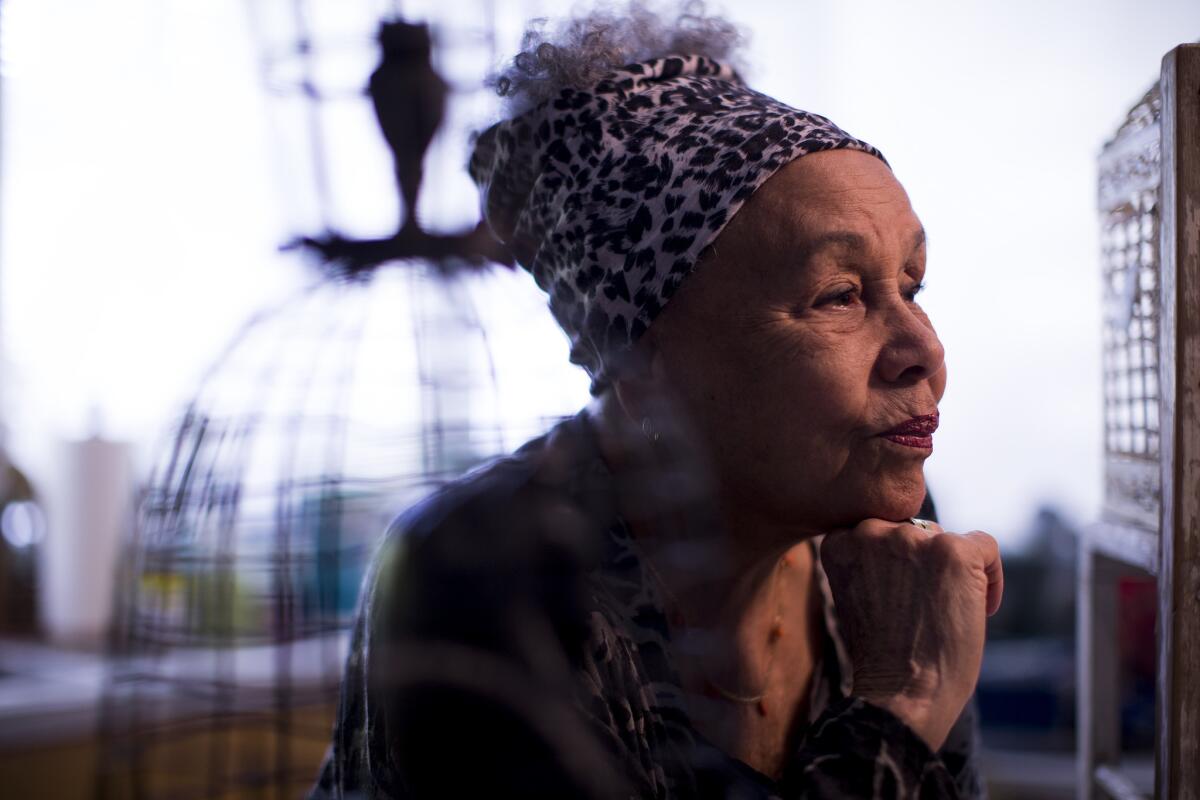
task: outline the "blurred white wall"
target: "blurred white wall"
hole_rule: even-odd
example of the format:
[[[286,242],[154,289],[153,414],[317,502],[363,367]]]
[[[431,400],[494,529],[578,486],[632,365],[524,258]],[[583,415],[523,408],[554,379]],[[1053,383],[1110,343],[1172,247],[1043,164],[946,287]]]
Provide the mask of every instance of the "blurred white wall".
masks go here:
[[[1011,543],[1020,536],[1036,503],[1051,500],[1082,521],[1094,514],[1100,491],[1099,288],[1094,209],[1094,159],[1103,141],[1157,75],[1159,59],[1172,45],[1200,37],[1200,4],[1183,0],[935,2],[741,0],[727,9],[751,34],[751,82],[788,102],[821,113],[885,150],[931,236],[928,307],[947,347],[951,378],[930,476],[944,519],[954,528],[986,528]],[[273,128],[247,15],[249,0],[3,0],[0,27],[3,80],[3,156],[0,207],[0,395],[13,452],[36,475],[50,476],[49,441],[88,435],[96,408],[107,434],[147,447],[238,323],[253,310],[281,298],[306,276],[275,247],[296,231],[298,217],[287,207],[277,150],[290,131]],[[382,220],[395,213],[388,180],[378,179],[354,193],[355,206]],[[362,170],[386,152],[357,145],[367,138],[350,118],[340,127]],[[520,30],[503,11],[568,8],[569,3],[496,2],[510,47]],[[566,360],[566,340],[550,336],[539,358]]]
[[[144,443],[155,435],[241,320],[295,283],[294,268],[275,255],[283,225],[273,177],[266,113],[240,3],[228,0],[187,3],[174,0],[17,0],[2,3],[0,58],[3,68],[3,155],[0,206],[0,316],[2,326],[4,418],[15,455],[39,478],[52,471],[51,440],[82,438],[98,431]]]

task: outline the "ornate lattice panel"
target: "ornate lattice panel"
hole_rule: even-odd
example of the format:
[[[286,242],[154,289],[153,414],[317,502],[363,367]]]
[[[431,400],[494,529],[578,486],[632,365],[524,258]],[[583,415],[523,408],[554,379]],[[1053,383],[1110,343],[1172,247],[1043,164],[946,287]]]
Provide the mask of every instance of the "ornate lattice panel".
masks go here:
[[[1159,274],[1160,95],[1157,85],[1136,105],[1113,139],[1106,145],[1099,161],[1099,201],[1105,317],[1103,338],[1105,469],[1105,515],[1107,521],[1157,531],[1161,491],[1159,456],[1160,441],[1159,332]]]

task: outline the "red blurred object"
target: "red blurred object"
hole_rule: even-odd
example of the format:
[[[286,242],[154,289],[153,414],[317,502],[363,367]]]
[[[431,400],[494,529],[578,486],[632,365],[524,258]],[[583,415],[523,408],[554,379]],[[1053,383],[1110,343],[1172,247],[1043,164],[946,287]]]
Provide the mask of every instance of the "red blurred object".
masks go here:
[[[1118,600],[1118,642],[1123,676],[1139,682],[1143,680],[1153,684],[1155,677],[1156,649],[1157,585],[1152,577],[1126,576],[1119,579],[1117,584]]]

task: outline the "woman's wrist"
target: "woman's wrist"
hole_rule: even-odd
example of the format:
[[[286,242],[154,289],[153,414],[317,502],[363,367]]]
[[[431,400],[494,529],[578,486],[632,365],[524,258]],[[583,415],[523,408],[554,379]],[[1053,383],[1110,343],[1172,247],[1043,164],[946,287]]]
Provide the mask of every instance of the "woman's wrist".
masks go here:
[[[919,736],[935,752],[939,750],[949,732],[949,727],[937,712],[931,699],[915,697],[903,693],[887,694],[859,693],[855,694],[875,706],[887,710],[903,722]]]

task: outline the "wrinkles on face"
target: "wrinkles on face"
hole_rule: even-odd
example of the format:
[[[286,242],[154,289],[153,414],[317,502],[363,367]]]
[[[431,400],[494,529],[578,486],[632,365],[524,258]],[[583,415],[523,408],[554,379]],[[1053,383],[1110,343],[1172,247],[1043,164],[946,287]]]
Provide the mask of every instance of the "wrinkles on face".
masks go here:
[[[662,351],[663,371],[714,454],[715,465],[735,499],[785,518],[806,518],[820,524],[851,524],[866,516],[896,518],[915,513],[924,495],[923,454],[878,436],[912,417],[935,413],[946,384],[942,347],[915,294],[925,276],[926,236],[901,186],[883,163],[864,154],[842,151],[810,155],[784,168],[759,190],[719,237],[710,255],[651,329],[653,345]]]

